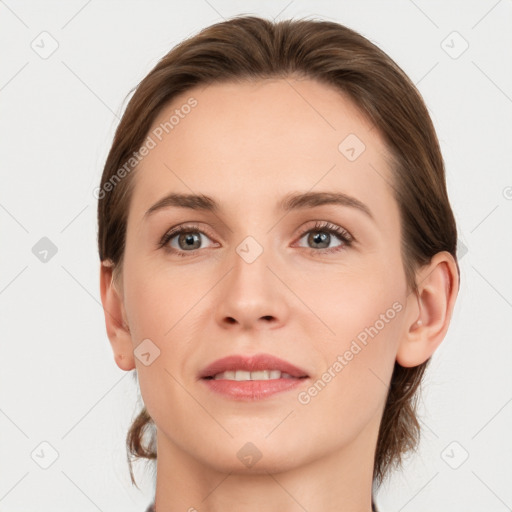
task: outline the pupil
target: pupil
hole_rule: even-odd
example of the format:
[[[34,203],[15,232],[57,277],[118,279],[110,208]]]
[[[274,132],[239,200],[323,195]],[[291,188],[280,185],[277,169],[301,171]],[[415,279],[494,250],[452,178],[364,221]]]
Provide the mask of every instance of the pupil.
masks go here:
[[[190,233],[180,236],[180,242],[185,241],[186,247],[191,248],[199,248],[198,245],[200,245],[200,237],[195,234],[191,234]],[[196,247],[191,247],[195,244],[193,243],[196,243]]]
[[[310,236],[310,240],[314,243],[324,244],[322,248],[327,247],[328,248],[330,235],[327,233],[323,232],[316,232],[315,234],[311,234]]]

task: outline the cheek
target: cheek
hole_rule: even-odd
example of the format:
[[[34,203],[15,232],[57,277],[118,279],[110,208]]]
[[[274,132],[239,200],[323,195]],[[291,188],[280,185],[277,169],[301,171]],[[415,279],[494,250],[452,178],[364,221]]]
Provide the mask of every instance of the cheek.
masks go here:
[[[381,330],[388,330],[388,326],[392,324],[403,302],[403,276],[378,262],[369,261],[364,265],[351,265],[350,268],[335,269],[331,266],[319,272],[311,271],[303,278],[295,280],[294,291],[311,309],[326,327],[323,331],[327,337],[341,346],[348,341],[362,333],[369,327],[377,323],[377,327]],[[364,342],[364,333],[360,337]]]
[[[318,373],[311,380],[310,386],[296,395],[298,427],[304,429],[305,433],[316,437],[318,432],[322,432],[322,445],[326,452],[332,452],[334,444],[339,447],[346,446],[357,438],[366,429],[377,429],[388,392],[388,384],[391,378],[396,354],[396,342],[402,321],[403,310],[398,302],[394,307],[380,296],[378,302],[372,296],[345,302],[347,309],[338,309],[338,315],[330,318],[330,324],[337,334],[335,339],[324,340],[315,348],[323,363]],[[356,302],[361,309],[356,313],[354,306]],[[380,319],[381,312],[386,320]]]
[[[147,364],[135,357],[139,386],[147,411],[159,426],[167,425],[169,410],[181,411],[191,407],[190,397],[177,382],[183,382],[183,376],[189,369],[186,365],[190,358],[190,352],[193,347],[190,343],[189,322],[194,313],[193,308],[201,297],[200,286],[194,284],[194,274],[164,271],[153,266],[127,258],[125,264],[126,277],[124,283],[126,313],[130,327],[132,341],[136,354],[144,342],[152,360]],[[152,343],[148,345],[148,338]]]
[[[311,304],[316,315],[328,329],[322,329],[324,335],[316,337],[315,351],[319,353],[324,368],[319,368],[320,375],[316,377],[321,379],[317,388],[322,389],[323,400],[336,409],[359,403],[358,398],[364,399],[366,403],[379,403],[387,391],[386,383],[390,379],[403,326],[403,319],[405,308],[405,298],[402,291],[404,279],[398,273],[394,274],[387,268],[375,265],[365,272],[341,273],[331,273],[323,286],[319,286],[320,281],[305,284],[298,292],[307,304]],[[315,340],[315,332],[310,326],[309,339]],[[315,322],[316,328],[321,324]]]
[[[151,262],[137,264],[128,260],[125,267],[126,271],[126,277],[124,283],[126,313],[130,324],[139,338],[140,336],[158,339],[163,339],[187,314],[198,302],[201,296],[201,280],[196,272],[186,271],[181,268],[174,269],[162,268]]]

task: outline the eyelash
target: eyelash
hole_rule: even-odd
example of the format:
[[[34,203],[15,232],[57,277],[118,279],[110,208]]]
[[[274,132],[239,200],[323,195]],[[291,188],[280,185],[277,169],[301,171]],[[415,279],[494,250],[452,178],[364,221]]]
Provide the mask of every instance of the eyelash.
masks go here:
[[[300,240],[308,233],[317,231],[336,235],[343,243],[343,245],[330,248],[318,249],[308,248],[314,255],[339,252],[348,248],[353,244],[354,238],[344,229],[334,224],[324,221],[315,221],[315,225],[302,232],[298,240]],[[193,256],[197,250],[185,251],[173,249],[167,245],[172,239],[178,235],[185,233],[199,233],[211,238],[197,225],[179,225],[166,233],[158,244],[159,248],[164,248],[172,253],[182,257],[186,257]]]

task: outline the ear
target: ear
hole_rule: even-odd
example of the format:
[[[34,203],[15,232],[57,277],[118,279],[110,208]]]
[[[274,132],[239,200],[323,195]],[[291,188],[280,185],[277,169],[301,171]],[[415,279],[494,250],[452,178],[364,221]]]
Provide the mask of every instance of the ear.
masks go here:
[[[456,263],[452,255],[445,250],[434,255],[429,264],[421,269],[417,276],[418,290],[417,294],[411,293],[408,298],[406,325],[406,330],[400,342],[396,360],[402,367],[414,367],[421,364],[431,357],[444,338],[449,326],[459,288],[459,277]]]
[[[134,369],[135,365],[131,335],[126,319],[122,293],[117,289],[116,284],[113,280],[113,267],[112,263],[108,261],[101,262],[100,273],[100,288],[102,305],[104,310],[106,329],[114,354],[115,361],[118,367],[127,371]]]

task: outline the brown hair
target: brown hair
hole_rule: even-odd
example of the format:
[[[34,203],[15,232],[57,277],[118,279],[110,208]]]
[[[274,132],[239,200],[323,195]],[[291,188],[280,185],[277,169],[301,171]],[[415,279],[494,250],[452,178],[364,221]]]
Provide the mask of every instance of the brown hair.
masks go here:
[[[438,252],[447,251],[453,256],[459,270],[456,254],[457,236],[456,224],[447,195],[444,166],[437,136],[423,99],[409,78],[390,57],[360,34],[342,25],[333,22],[316,20],[285,20],[276,23],[254,16],[239,16],[210,26],[173,48],[139,84],[122,117],[105,164],[101,182],[98,209],[99,234],[98,239],[100,260],[111,260],[118,273],[121,267],[125,243],[126,223],[131,191],[132,172],[113,186],[108,186],[121,168],[141,146],[159,112],[179,94],[197,85],[296,76],[314,79],[345,93],[375,126],[387,145],[391,159],[393,193],[399,207],[401,219],[401,247],[405,273],[410,293],[417,292],[415,272]],[[417,391],[430,359],[418,366],[406,369],[395,362],[379,432],[374,463],[374,482],[379,486],[391,467],[401,466],[404,453],[416,448],[419,442],[420,428],[416,415]],[[131,478],[134,484],[131,462],[133,458],[157,459],[154,438],[145,444],[144,439],[155,425],[144,406],[127,434],[127,449]]]

